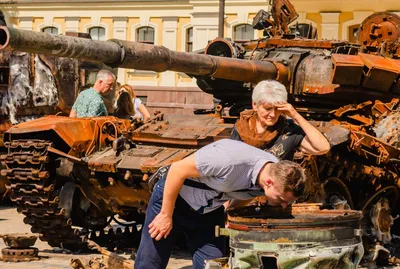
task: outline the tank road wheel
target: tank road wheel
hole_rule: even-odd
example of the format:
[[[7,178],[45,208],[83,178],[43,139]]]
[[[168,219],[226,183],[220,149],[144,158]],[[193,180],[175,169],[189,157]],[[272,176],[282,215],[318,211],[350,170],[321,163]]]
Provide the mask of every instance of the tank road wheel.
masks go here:
[[[345,184],[342,180],[336,177],[329,177],[323,181],[323,187],[326,197],[326,201],[333,206],[334,209],[354,209],[354,206],[352,198],[349,190]]]
[[[363,206],[360,206],[364,216],[364,223],[367,227],[368,233],[373,236],[376,240],[385,244],[390,242],[392,238],[391,233],[391,227],[393,224],[395,219],[391,215],[391,211],[395,209],[397,204],[398,198],[398,187],[393,185],[385,187],[378,191],[373,195],[359,204]]]
[[[371,195],[366,195],[366,198],[358,203],[358,207],[363,213],[363,218],[362,223],[364,232],[363,239],[363,243],[365,251],[364,260],[365,265],[369,268],[369,264],[387,265],[391,252],[385,248],[384,244],[388,243],[392,240],[391,231],[391,227],[396,219],[391,216],[391,211],[395,209],[398,198],[398,187],[393,185],[382,188],[382,189]]]

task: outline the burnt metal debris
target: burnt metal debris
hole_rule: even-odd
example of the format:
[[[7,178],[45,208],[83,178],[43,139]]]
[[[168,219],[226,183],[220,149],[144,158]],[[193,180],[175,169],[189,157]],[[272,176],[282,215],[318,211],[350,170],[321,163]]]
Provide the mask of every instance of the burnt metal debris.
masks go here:
[[[37,235],[31,234],[26,234],[4,234],[0,236],[4,241],[7,247],[1,250],[2,255],[0,260],[6,262],[22,262],[35,261],[40,259],[38,255],[39,251],[38,248],[31,247],[35,244],[38,237]]]
[[[400,161],[398,122],[399,115],[400,80],[399,15],[387,12],[373,14],[364,20],[359,30],[359,44],[338,40],[317,40],[315,26],[298,24],[290,27],[298,15],[288,0],[272,1],[272,12],[258,12],[253,25],[256,29],[265,30],[265,38],[240,44],[221,38],[209,42],[203,54],[176,52],[163,47],[120,40],[100,41],[0,27],[0,49],[18,51],[43,54],[107,64],[111,66],[161,71],[170,70],[184,72],[196,78],[199,88],[220,100],[214,115],[166,115],[159,113],[147,122],[132,122],[110,116],[84,119],[50,116],[15,125],[4,133],[6,153],[1,156],[3,166],[2,175],[8,178],[7,191],[19,212],[25,214],[25,221],[51,245],[73,249],[85,247],[88,238],[100,238],[112,247],[114,235],[128,233],[138,240],[138,226],[143,223],[144,213],[150,194],[147,179],[161,167],[188,156],[201,147],[216,140],[228,137],[239,112],[251,106],[251,94],[255,83],[264,79],[277,79],[287,87],[291,102],[302,115],[315,123],[328,138],[332,146],[331,152],[323,156],[299,156],[299,161],[311,171],[324,190],[326,206],[336,210],[358,210],[362,212],[364,241],[376,249],[391,241],[392,228],[398,229],[395,220],[399,210],[399,180],[398,173]],[[105,233],[104,229],[115,216],[129,229]],[[229,115],[224,114],[225,108],[229,108]]]
[[[70,264],[72,268],[77,269],[131,269],[134,265],[134,261],[123,257],[107,250],[103,248],[94,242],[89,240],[88,243],[88,247],[93,250],[95,250],[102,254],[102,258],[93,258],[89,259],[81,258],[75,258],[71,259]]]
[[[47,115],[61,113],[68,114],[76,97],[81,90],[88,87],[94,83],[94,79],[97,71],[101,69],[103,64],[67,58],[55,57],[42,54],[32,54],[24,52],[2,52],[0,55],[0,101],[2,104],[0,111],[0,152],[5,153],[6,151],[3,141],[3,135],[5,131],[15,124]],[[5,185],[10,182],[4,176],[0,176],[0,195],[7,196]],[[89,34],[66,33],[66,34],[78,37],[90,38]],[[111,100],[105,104],[110,108]]]
[[[360,222],[362,215],[361,211],[347,210],[321,210],[319,204],[298,204],[286,209],[263,206],[254,206],[228,211],[228,228],[217,228],[216,233],[220,236],[229,236],[231,251],[232,255],[228,258],[215,260],[207,262],[206,268],[272,268],[356,268],[359,263],[364,252],[361,236]]]

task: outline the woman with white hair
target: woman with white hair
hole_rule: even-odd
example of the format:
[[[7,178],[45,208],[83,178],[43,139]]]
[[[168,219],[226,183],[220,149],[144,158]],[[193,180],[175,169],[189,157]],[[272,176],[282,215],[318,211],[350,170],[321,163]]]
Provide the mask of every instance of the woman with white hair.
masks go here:
[[[277,81],[270,80],[266,80],[258,83],[253,91],[252,98],[252,104],[253,110],[248,110],[241,113],[240,118],[236,123],[231,135],[231,139],[239,140],[256,147],[270,152],[280,159],[285,160],[293,160],[296,150],[315,155],[321,155],[327,153],[330,149],[330,145],[326,138],[312,125],[297,112],[291,104],[287,103],[287,92],[285,86]]]

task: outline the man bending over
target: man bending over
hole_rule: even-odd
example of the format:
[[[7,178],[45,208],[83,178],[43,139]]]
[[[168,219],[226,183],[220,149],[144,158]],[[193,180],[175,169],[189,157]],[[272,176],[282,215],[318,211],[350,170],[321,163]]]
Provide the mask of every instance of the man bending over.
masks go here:
[[[147,209],[146,218],[143,228],[141,241],[135,262],[134,269],[151,269],[166,268],[172,250],[178,234],[184,232],[187,238],[188,246],[193,256],[193,269],[204,268],[205,260],[218,258],[223,256],[224,239],[215,237],[214,233],[216,224],[224,228],[224,210],[223,203],[231,199],[246,200],[265,195],[270,205],[286,207],[299,197],[305,194],[308,182],[303,169],[300,165],[289,161],[279,161],[273,155],[239,141],[224,139],[205,146],[187,158],[172,164],[166,177],[160,179],[155,186]]]

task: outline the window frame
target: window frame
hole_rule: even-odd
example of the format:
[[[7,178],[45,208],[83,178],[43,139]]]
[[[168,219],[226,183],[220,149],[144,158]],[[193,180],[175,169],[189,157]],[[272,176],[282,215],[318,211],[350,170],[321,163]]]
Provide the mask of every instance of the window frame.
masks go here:
[[[354,35],[359,28],[360,26],[360,24],[355,24],[348,27],[348,37],[347,37],[349,42],[353,43],[357,43],[358,42],[357,38],[358,37]]]
[[[59,33],[59,29],[57,27],[53,26],[46,26],[42,28],[41,31],[42,32],[51,34],[58,35]],[[50,29],[52,30],[50,33],[45,31],[47,30],[45,29]],[[58,33],[53,33],[52,31],[55,29],[57,32]]]
[[[242,23],[242,24],[235,25],[233,28],[233,33],[232,38],[235,43],[245,43],[253,39],[254,39],[254,30],[251,24],[246,23]],[[249,39],[237,39],[237,29],[242,26],[249,27],[248,29],[251,28],[251,38]],[[247,33],[246,31],[243,33]]]
[[[93,40],[104,41],[107,39],[106,36],[106,28],[102,26],[92,26],[94,27],[90,27],[88,30],[89,35],[90,35]],[[92,34],[91,33],[92,30],[96,30],[94,29],[98,30],[97,36],[98,38],[96,39],[94,39]],[[100,33],[99,31],[100,29],[104,30],[104,33],[103,38],[99,38],[100,37]]]
[[[136,40],[134,41],[138,42],[153,45],[155,44],[155,28],[150,26],[143,26],[136,29]],[[147,32],[144,33],[144,38],[143,40],[139,39],[141,38],[140,33],[140,32],[145,29],[148,30],[148,29],[152,29],[152,41],[147,40],[147,35],[149,35],[149,33]]]
[[[189,27],[191,28],[187,28],[186,31],[185,35],[186,37],[185,48],[185,52],[193,52],[193,27]],[[190,35],[191,32],[191,37]]]

